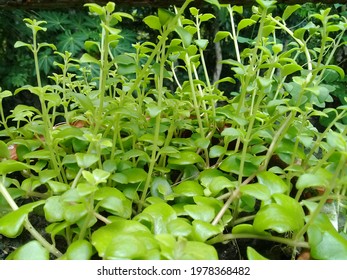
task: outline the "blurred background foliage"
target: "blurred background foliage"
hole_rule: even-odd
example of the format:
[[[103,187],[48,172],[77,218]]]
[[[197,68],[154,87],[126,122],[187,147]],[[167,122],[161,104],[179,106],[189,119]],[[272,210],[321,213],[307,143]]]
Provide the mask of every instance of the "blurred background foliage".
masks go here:
[[[39,42],[53,43],[61,54],[68,50],[77,59],[81,57],[84,52],[84,41],[89,40],[98,40],[100,28],[97,18],[89,15],[87,9],[77,10],[45,10],[33,11],[17,10],[0,10],[0,86],[3,90],[7,89],[13,91],[17,88],[27,84],[35,85],[34,65],[30,53],[24,48],[15,49],[14,45],[17,40],[30,43],[31,37],[30,31],[23,22],[23,18],[33,18],[46,21],[47,31],[39,34]],[[226,9],[218,10],[210,6],[201,7],[202,12],[210,12],[217,16],[212,27],[211,24],[203,26],[202,34],[210,43],[206,51],[206,58],[210,73],[214,81],[233,74],[227,65],[223,66],[217,62],[225,58],[235,57],[232,41],[225,41],[213,45],[214,34],[219,30],[230,30],[230,20]],[[113,51],[115,55],[135,51],[132,45],[138,42],[150,41],[155,43],[157,34],[149,31],[143,21],[146,16],[156,13],[157,7],[120,7],[122,11],[132,14],[134,18],[134,22],[127,21],[116,28],[122,28],[121,34],[123,38]],[[293,30],[306,25],[310,15],[328,7],[332,8],[332,12],[347,17],[346,4],[337,4],[333,5],[306,3],[288,20],[287,25]],[[45,48],[39,53],[40,68],[42,72],[43,83],[53,83],[48,77],[60,70],[52,64],[59,58],[50,48]],[[334,102],[327,106],[335,107],[345,103],[347,80],[340,80],[337,75],[332,75],[326,78],[326,82],[336,86]],[[246,29],[237,40],[244,49],[252,43],[257,30]],[[347,47],[342,47],[335,58],[334,63],[343,68],[347,73]],[[16,104],[35,102],[26,96],[19,95],[9,106],[8,111]],[[228,88],[221,88],[227,96],[237,92],[238,86],[228,84]],[[243,17],[248,17],[251,13],[251,7],[245,7],[243,16],[237,15],[240,21]],[[280,3],[274,13],[281,15],[286,7]],[[284,34],[282,38],[275,38],[285,45],[287,39]],[[321,120],[322,125],[330,120]],[[347,41],[347,33],[344,41]]]

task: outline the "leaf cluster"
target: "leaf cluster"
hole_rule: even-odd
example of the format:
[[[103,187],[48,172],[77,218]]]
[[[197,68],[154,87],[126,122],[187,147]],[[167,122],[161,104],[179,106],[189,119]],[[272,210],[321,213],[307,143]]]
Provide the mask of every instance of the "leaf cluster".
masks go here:
[[[16,239],[26,228],[35,239],[14,251],[7,259],[26,259],[35,251],[35,258],[48,259],[50,254],[59,259],[218,259],[214,245],[240,239],[260,239],[277,243],[290,252],[288,258],[296,258],[303,249],[310,249],[312,259],[346,259],[346,223],[341,221],[346,214],[346,170],[347,128],[341,120],[346,117],[346,107],[325,108],[336,88],[326,78],[332,73],[339,79],[344,79],[344,70],[333,63],[333,55],[345,42],[343,37],[347,27],[347,20],[326,9],[312,15],[308,25],[292,30],[286,22],[299,9],[299,5],[287,6],[280,17],[273,14],[275,1],[258,0],[249,17],[236,21],[235,14],[243,15],[243,8],[211,2],[230,16],[230,30],[219,30],[213,41],[231,40],[236,55],[220,61],[234,74],[212,81],[205,58],[207,47],[213,43],[204,37],[201,26],[215,18],[213,13],[203,13],[195,7],[187,8],[191,1],[187,0],[182,7],[173,11],[162,9],[143,20],[156,36],[156,42],[146,41],[132,44],[134,51],[114,52],[124,39],[118,24],[134,20],[133,16],[118,10],[112,1],[103,7],[93,3],[86,5],[91,15],[99,20],[100,36],[78,38],[84,41],[79,50],[63,49],[67,46],[39,42],[40,35],[48,30],[45,20],[25,19],[26,25],[32,33],[32,43],[20,41],[14,46],[28,50],[34,58],[36,84],[19,87],[14,92],[28,91],[39,99],[41,108],[20,104],[8,116],[0,115],[3,128],[0,132],[0,209],[5,213],[0,219],[0,234]],[[39,54],[47,48],[55,53],[54,65],[60,70],[47,77],[49,84],[42,83]],[[51,238],[48,242],[30,223],[29,215],[36,210],[48,224],[45,230]],[[327,116],[331,114],[335,117],[321,133],[309,122],[312,116]],[[239,37],[242,32],[254,27],[257,31],[246,48],[241,48]],[[237,92],[222,92],[219,84],[239,84]],[[246,252],[249,259],[265,259],[253,248],[249,247]],[[0,103],[13,94],[9,90],[0,91]],[[289,41],[286,45],[278,38],[277,33],[286,33]],[[57,250],[58,237],[64,239],[66,246],[63,250]],[[321,44],[309,47],[318,37]],[[29,198],[35,202],[19,204]]]

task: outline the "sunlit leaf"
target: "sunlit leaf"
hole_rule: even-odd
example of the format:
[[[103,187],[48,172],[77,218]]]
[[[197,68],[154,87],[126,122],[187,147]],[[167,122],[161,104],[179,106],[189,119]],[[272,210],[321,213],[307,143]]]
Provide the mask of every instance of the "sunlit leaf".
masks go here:
[[[146,259],[151,250],[153,250],[159,247],[153,236],[150,232],[147,227],[136,221],[132,220],[117,219],[117,221],[97,229],[92,235],[92,244],[96,249],[100,257],[104,259]]]
[[[191,45],[192,39],[192,34],[182,27],[178,26],[176,27],[176,31],[182,40],[184,47],[187,48]]]
[[[63,204],[60,196],[50,196],[46,201],[44,208],[45,217],[48,222],[56,222],[61,221],[64,219],[63,214],[64,210],[63,212],[64,205]]]
[[[301,7],[299,4],[295,4],[297,5],[293,5],[287,6],[283,13],[282,18],[284,21],[288,19],[291,15],[292,14]]]
[[[148,25],[151,29],[157,30],[161,30],[161,24],[159,18],[156,16],[151,15],[149,16],[148,16],[143,20],[147,26]]]
[[[260,200],[264,200],[265,201],[269,199],[270,199],[271,195],[270,191],[268,187],[258,183],[253,183],[255,184],[242,185],[240,188],[241,193],[249,195],[254,197]]]
[[[215,209],[208,205],[186,205],[183,207],[189,216],[190,216],[195,220],[199,220],[207,222],[211,222],[215,215]]]
[[[231,33],[227,31],[218,31],[215,36],[214,41],[216,43],[228,37],[231,37]]]
[[[192,231],[192,225],[182,218],[178,218],[169,222],[167,225],[168,232],[174,236],[183,236],[185,237],[189,235]]]
[[[91,244],[86,240],[76,240],[70,244],[66,252],[66,256],[68,260],[89,260],[93,253],[93,249]]]
[[[27,169],[30,169],[30,165],[24,164],[26,163],[19,162],[15,160],[7,160],[5,161],[1,161],[0,164],[0,173],[1,175],[5,175],[13,172],[20,171]]]
[[[257,174],[258,182],[268,188],[271,194],[280,193],[284,193],[288,191],[289,191],[289,185],[284,182],[279,176],[269,171],[264,171],[262,172]]]
[[[264,206],[259,210],[255,217],[253,225],[255,230],[261,232],[268,230],[273,230],[279,233],[283,233],[291,231],[297,231],[303,227],[304,223],[304,212],[300,204],[294,199],[286,195],[277,193],[273,195],[277,203],[272,203]]]
[[[252,19],[242,19],[238,24],[238,32],[243,29],[252,25],[256,23],[256,21]]]
[[[248,260],[269,260],[263,256],[256,251],[256,250],[251,247],[247,247],[247,256]]]
[[[157,203],[151,205],[147,207],[138,215],[134,218],[139,221],[146,219],[146,215],[151,217],[152,225],[152,229],[153,233],[158,234],[163,233],[167,233],[167,224],[173,220],[177,218],[176,212],[174,210],[171,206],[165,203]]]
[[[76,158],[78,166],[82,168],[87,168],[89,167],[98,161],[99,157],[95,154],[88,154],[80,153],[76,153]]]
[[[9,260],[49,260],[49,251],[41,245],[38,241],[34,240],[30,241],[24,245],[18,248],[13,252],[5,259]]]
[[[178,185],[173,188],[174,193],[179,195],[181,196],[192,197],[196,196],[203,195],[203,189],[201,185],[198,182],[189,180],[190,181],[184,181]]]
[[[24,225],[26,217],[27,219],[28,214],[34,210],[34,208],[45,203],[44,199],[36,202],[29,203],[22,206],[18,209],[12,212],[11,212],[0,218],[0,234],[1,234],[7,237],[14,238],[18,236],[22,232]]]
[[[192,234],[193,238],[197,241],[201,241],[203,242],[212,237],[222,232],[223,230],[223,226],[219,225],[213,225],[210,223],[205,221],[199,220],[194,220],[192,223],[193,227],[193,231]]]
[[[165,198],[164,197],[172,193],[172,189],[171,185],[166,178],[162,177],[155,177],[153,180],[153,181],[150,188],[151,188],[151,193],[153,196]]]
[[[181,165],[187,165],[204,162],[203,158],[199,155],[196,153],[188,151],[182,151],[176,156],[178,157],[174,157],[170,156],[168,161],[170,164]]]
[[[338,233],[329,220],[327,216],[323,214],[319,214],[317,218],[313,220],[312,224],[309,227],[307,232],[308,234],[308,240],[311,250],[311,254],[314,259],[325,260],[347,260],[347,240],[343,236]]]

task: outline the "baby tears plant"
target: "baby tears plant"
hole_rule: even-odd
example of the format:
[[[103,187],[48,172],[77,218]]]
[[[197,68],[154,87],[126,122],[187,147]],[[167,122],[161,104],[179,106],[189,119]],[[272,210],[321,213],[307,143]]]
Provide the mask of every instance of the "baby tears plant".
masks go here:
[[[19,237],[25,227],[34,239],[10,254],[7,259],[25,259],[34,257],[40,259],[218,259],[216,245],[242,239],[266,240],[281,246],[287,258],[297,259],[304,250],[309,250],[313,259],[346,259],[346,126],[340,121],[347,115],[345,106],[325,110],[325,104],[331,101],[336,87],[329,83],[329,75],[344,77],[344,70],[333,63],[334,54],[343,44],[347,23],[345,18],[330,14],[330,9],[311,15],[307,24],[294,30],[287,22],[288,18],[299,9],[300,5],[288,6],[281,16],[275,16],[275,1],[258,0],[249,18],[243,17],[243,7],[222,5],[215,1],[207,1],[229,14],[231,30],[219,30],[213,42],[230,41],[235,49],[235,57],[226,58],[220,63],[231,68],[233,75],[213,82],[205,57],[207,49],[214,44],[204,37],[203,27],[215,20],[215,14],[205,13],[191,5],[193,1],[188,0],[179,8],[158,10],[157,14],[147,16],[143,21],[157,36],[156,42],[137,42],[129,52],[118,54],[113,51],[122,40],[121,29],[122,22],[132,20],[132,15],[117,11],[113,1],[102,7],[94,3],[86,4],[91,16],[99,18],[101,28],[100,41],[85,41],[85,53],[78,59],[69,52],[59,52],[54,45],[37,41],[37,33],[45,31],[44,21],[24,19],[33,34],[33,43],[16,42],[16,47],[26,47],[32,52],[36,69],[37,85],[20,87],[14,93],[29,91],[39,97],[40,108],[19,104],[7,117],[1,110],[0,173],[0,234],[10,238]],[[56,72],[49,78],[51,84],[43,85],[38,67],[38,53],[45,46],[57,51]],[[327,117],[336,116],[323,132],[319,132],[310,122],[313,117]],[[35,216],[41,217],[47,223],[43,234],[28,221]],[[246,253],[248,259],[265,259],[266,255],[249,246]],[[218,88],[221,83],[238,85],[238,92],[223,92]],[[0,104],[13,93],[0,90]],[[251,29],[255,35],[243,41]]]

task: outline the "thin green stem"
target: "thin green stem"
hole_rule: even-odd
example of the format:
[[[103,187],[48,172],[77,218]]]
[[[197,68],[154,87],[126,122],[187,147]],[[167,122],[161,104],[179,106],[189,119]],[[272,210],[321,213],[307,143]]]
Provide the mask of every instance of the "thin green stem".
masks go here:
[[[219,235],[207,241],[207,243],[212,245],[215,244],[237,239],[257,239],[270,241],[279,243],[287,245],[292,247],[309,248],[310,248],[309,244],[306,242],[302,241],[298,241],[282,237],[273,236],[267,235],[245,234],[226,234],[222,235]]]
[[[143,192],[142,193],[140,201],[138,205],[138,212],[140,213],[145,202],[150,185],[152,178],[152,176],[157,159],[158,146],[159,140],[161,120],[161,112],[156,116],[155,127],[153,145],[152,150],[151,159],[147,176]],[[159,75],[157,78],[157,84],[158,90],[157,103],[159,108],[161,109],[163,105],[163,97],[164,97],[163,93],[164,89],[163,88],[164,74],[166,59],[166,45],[165,43],[167,38],[162,36],[160,40],[162,47],[160,54],[160,70]]]
[[[54,246],[48,242],[44,238],[32,225],[28,219],[27,217],[24,221],[24,226],[35,239],[45,248],[56,257],[61,257],[62,253]],[[16,203],[8,192],[3,182],[0,182],[0,192],[10,206],[13,211],[15,211],[19,209],[18,205]],[[4,179],[6,177],[3,177],[3,181]]]

